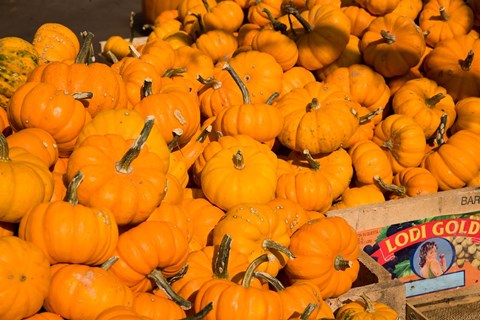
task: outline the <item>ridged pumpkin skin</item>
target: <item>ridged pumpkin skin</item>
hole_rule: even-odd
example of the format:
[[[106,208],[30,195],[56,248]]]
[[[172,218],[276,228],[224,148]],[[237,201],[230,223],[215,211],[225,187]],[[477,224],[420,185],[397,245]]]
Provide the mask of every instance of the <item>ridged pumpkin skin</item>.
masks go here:
[[[40,312],[30,317],[23,319],[26,320],[63,320],[63,317],[55,313],[49,312]]]
[[[338,87],[334,85],[328,85],[317,81],[307,83],[303,88],[295,88],[277,100],[276,105],[279,109],[284,117],[284,126],[281,133],[278,136],[279,141],[285,146],[296,151],[303,152],[306,148],[311,154],[328,153],[337,149],[351,137],[359,126],[359,121],[354,111],[358,103],[352,100],[351,97]]]
[[[314,282],[318,287],[324,299],[338,296],[348,291],[357,277],[360,267],[358,259],[359,255],[358,241],[358,237],[355,230],[341,217],[334,216],[309,221],[297,230],[292,236],[289,248],[297,258],[288,260],[285,270],[290,281],[295,282],[303,280],[309,280]]]
[[[54,202],[43,202],[26,213],[21,220],[19,230],[19,237],[33,243],[43,250],[51,264],[60,263],[79,263],[91,265],[98,265],[103,263],[112,256],[118,242],[118,228],[113,214],[108,210],[91,208],[78,204],[74,204],[68,201],[59,200]]]
[[[39,62],[38,52],[32,44],[22,38],[16,37],[5,37],[0,39],[0,107],[6,108],[11,97],[18,88],[27,81],[27,77],[32,70],[38,66]]]
[[[32,42],[39,54],[39,64],[46,64],[55,61],[74,60],[80,49],[80,43],[76,34],[69,28],[65,25],[58,23],[45,23],[38,27],[34,35]]]
[[[91,120],[91,116],[86,110],[82,102],[76,99],[70,94],[66,93],[62,90],[57,89],[54,85],[35,81],[29,81],[20,87],[12,97],[7,109],[11,126],[16,131],[31,127],[43,129],[53,136],[59,149],[59,154],[63,156],[68,156],[72,151],[78,136],[85,125]]]
[[[235,146],[220,151],[207,161],[201,173],[201,186],[207,199],[222,209],[227,210],[241,203],[264,203],[271,200],[275,197],[275,190],[277,179],[277,161],[270,155],[274,152],[258,150],[260,148],[252,147]]]
[[[389,306],[387,304],[375,301],[371,301],[366,295],[362,297],[364,301],[351,301],[339,308],[335,319],[342,320],[395,320],[399,319],[397,312]]]
[[[87,138],[74,150],[70,156],[67,169],[67,181],[71,181],[78,171],[82,171],[86,177],[78,189],[78,195],[79,203],[88,206],[99,208],[107,208],[114,213],[116,221],[120,225],[145,221],[151,213],[165,197],[167,180],[165,174],[165,168],[161,157],[144,146],[139,154],[126,169],[117,167],[117,162],[120,162],[133,143],[134,139],[126,139],[119,135],[111,134],[109,135],[92,135]]]
[[[133,302],[133,294],[131,290],[116,277],[101,267],[94,267],[81,264],[56,264],[51,267],[51,275],[50,290],[44,302],[44,308],[50,312],[56,313],[67,319],[78,320],[95,320],[98,315],[104,310],[115,305],[127,306],[131,306]]]
[[[22,319],[32,315],[39,311],[49,291],[50,281],[50,265],[47,258],[39,248],[30,242],[21,239],[15,236],[5,236],[0,238],[0,251],[2,254],[2,259],[0,259],[0,277],[2,281],[0,288],[0,298],[2,302],[0,305],[0,313],[3,319]]]
[[[16,147],[9,149],[7,142],[4,136],[0,133],[0,176],[2,176],[2,182],[0,185],[0,221],[16,223],[19,222],[24,214],[38,204],[42,202],[49,201],[53,193],[54,183],[53,176],[44,162],[40,159],[23,148]]]

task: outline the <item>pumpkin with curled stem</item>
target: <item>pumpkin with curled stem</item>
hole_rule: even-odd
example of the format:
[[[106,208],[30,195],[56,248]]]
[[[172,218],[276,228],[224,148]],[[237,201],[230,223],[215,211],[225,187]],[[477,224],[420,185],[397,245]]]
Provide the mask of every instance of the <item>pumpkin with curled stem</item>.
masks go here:
[[[414,197],[425,194],[437,193],[438,189],[438,183],[432,173],[426,169],[421,167],[408,167],[395,174],[392,184],[387,184],[382,181],[380,177],[375,177],[375,179],[383,190],[387,193],[390,199],[395,199],[407,197]]]
[[[285,271],[288,278],[293,283],[305,280],[313,281],[319,289],[321,295],[324,299],[336,297],[348,291],[352,286],[353,282],[357,279],[360,265],[358,260],[360,252],[358,246],[358,236],[356,232],[343,218],[335,216],[311,220],[302,226],[292,235],[289,248],[295,256],[295,259],[289,259],[286,264]]]
[[[71,181],[78,171],[82,171],[86,177],[78,189],[79,204],[100,208],[106,208],[113,212],[118,225],[133,224],[145,221],[151,213],[165,197],[167,180],[165,164],[160,156],[146,145],[146,141],[154,123],[153,117],[147,117],[144,127],[136,139],[126,138],[118,134],[90,135],[77,146],[70,156],[66,173],[67,181]]]
[[[372,301],[366,294],[361,294],[361,301],[352,301],[342,306],[337,310],[335,319],[342,320],[359,320],[363,319],[380,320],[398,320],[398,312],[396,311],[386,304],[381,302],[376,301]]]

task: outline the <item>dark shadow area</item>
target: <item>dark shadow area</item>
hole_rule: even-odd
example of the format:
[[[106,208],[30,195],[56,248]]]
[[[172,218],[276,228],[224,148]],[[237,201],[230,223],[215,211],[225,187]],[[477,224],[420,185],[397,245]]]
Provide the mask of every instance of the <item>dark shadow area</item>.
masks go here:
[[[38,27],[44,23],[50,22],[54,22],[62,24],[68,27],[80,37],[81,31],[90,31],[95,35],[94,42],[97,53],[100,49],[99,42],[105,40],[109,37],[115,35],[119,35],[128,38],[130,35],[129,22],[130,12],[136,12],[134,25],[136,36],[142,36],[144,33],[141,28],[143,24],[143,18],[141,12],[141,0],[83,0],[71,1],[51,0],[47,1],[39,0],[0,0],[0,38],[8,36],[14,36],[22,38],[31,42]]]

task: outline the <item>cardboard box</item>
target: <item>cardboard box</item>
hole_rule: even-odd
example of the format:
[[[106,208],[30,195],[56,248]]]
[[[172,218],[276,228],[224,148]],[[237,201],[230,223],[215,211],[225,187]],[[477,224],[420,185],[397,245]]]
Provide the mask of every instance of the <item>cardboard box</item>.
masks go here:
[[[383,268],[373,259],[369,255],[362,251],[359,258],[360,266],[359,276],[349,291],[342,295],[336,298],[327,299],[326,302],[334,312],[343,305],[351,301],[356,301],[361,300],[361,295],[365,294],[373,301],[383,302],[399,313],[399,320],[405,320],[406,301],[405,296],[405,286],[399,279],[393,279],[390,273]]]
[[[434,295],[440,292],[476,287],[480,278],[480,187],[468,187],[405,199],[393,200],[382,203],[332,211],[327,214],[340,216],[347,220],[358,232],[360,247],[372,257],[391,274],[394,279],[398,279],[405,283],[407,302],[415,297]],[[435,260],[442,262],[440,271],[437,275],[433,266],[429,272],[424,273],[422,256],[427,245],[436,246]]]

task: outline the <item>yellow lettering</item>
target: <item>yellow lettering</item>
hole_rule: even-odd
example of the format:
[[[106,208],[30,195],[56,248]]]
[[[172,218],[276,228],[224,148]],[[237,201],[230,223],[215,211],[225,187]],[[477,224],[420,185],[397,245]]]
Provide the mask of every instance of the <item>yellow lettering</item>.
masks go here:
[[[468,234],[470,235],[474,235],[480,232],[480,222],[472,219],[468,230]]]

